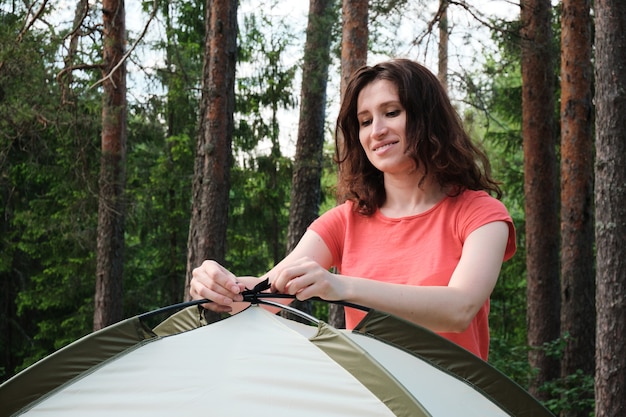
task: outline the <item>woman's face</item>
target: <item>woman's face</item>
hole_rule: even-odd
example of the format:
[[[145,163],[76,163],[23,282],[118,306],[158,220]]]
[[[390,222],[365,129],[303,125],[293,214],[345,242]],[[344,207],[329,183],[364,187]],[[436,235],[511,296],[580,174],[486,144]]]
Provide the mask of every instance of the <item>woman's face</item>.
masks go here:
[[[365,86],[358,95],[357,102],[357,116],[359,124],[359,140],[370,162],[381,171],[389,174],[404,173],[414,170],[415,162],[405,154],[406,144],[406,111],[400,102],[397,87],[394,83],[388,80],[378,79]]]

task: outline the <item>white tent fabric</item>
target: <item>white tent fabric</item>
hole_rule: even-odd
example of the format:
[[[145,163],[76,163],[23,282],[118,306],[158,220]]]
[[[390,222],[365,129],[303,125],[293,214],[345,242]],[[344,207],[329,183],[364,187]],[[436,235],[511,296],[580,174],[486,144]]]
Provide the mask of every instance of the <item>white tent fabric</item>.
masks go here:
[[[406,352],[395,348],[363,335],[347,333],[347,335],[361,346],[378,361],[415,396],[433,416],[457,416],[472,417],[505,416],[509,415],[474,388],[456,377],[444,372],[425,361],[415,358]]]
[[[46,416],[62,409],[65,417],[89,415],[106,417],[124,415],[157,417],[186,415],[243,416],[259,415],[259,410],[271,410],[272,416],[353,416],[393,416],[392,412],[346,371],[305,338],[260,308],[250,308],[243,313],[217,323],[175,336],[158,339],[113,360],[33,407],[24,416]]]
[[[124,416],[143,417],[208,415],[222,417],[267,416],[336,416],[473,417],[531,416],[544,417],[552,415],[522,389],[475,356],[425,330],[383,314],[370,313],[355,331],[337,330],[323,323],[313,326],[298,323],[270,313],[261,307],[253,305],[240,313],[206,326],[196,323],[197,311],[175,315],[161,327],[147,329],[140,319],[135,318],[95,333],[46,358],[0,386],[0,416]]]

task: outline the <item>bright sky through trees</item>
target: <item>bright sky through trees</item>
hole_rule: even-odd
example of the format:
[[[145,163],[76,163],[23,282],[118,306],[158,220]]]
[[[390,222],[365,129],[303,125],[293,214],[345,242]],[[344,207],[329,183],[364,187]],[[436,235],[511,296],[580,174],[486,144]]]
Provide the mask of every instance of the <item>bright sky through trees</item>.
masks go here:
[[[370,53],[368,62],[372,64],[391,57],[403,57],[415,59],[436,72],[437,66],[437,45],[436,26],[432,26],[432,34],[425,35],[429,24],[435,14],[439,4],[439,0],[416,0],[409,2],[400,16],[378,16],[375,22],[374,46],[377,52]],[[455,5],[448,8],[448,16],[450,32],[449,57],[449,74],[455,74],[480,67],[484,56],[493,49],[488,28],[483,23],[494,17],[515,18],[519,11],[519,5],[506,0],[477,0],[468,4],[468,9]],[[128,64],[128,102],[141,101],[153,94],[163,94],[161,85],[148,81],[164,59],[161,52],[156,52],[149,44],[165,37],[163,22],[156,17],[150,21],[144,38],[130,54]],[[277,24],[282,21],[288,27],[293,29],[291,53],[285,60],[285,64],[300,63],[302,59],[305,32],[309,2],[305,0],[242,0],[239,9],[241,27],[244,15],[261,12]],[[127,14],[128,48],[132,48],[136,40],[144,31],[150,15],[141,9],[141,3],[136,0],[131,0],[126,3]],[[284,155],[292,157],[297,131],[297,120],[299,112],[297,108],[289,111],[281,111],[281,142],[284,146]],[[328,121],[329,131],[333,130],[339,99],[339,76],[332,76],[328,86]],[[71,26],[75,5],[67,0],[63,0],[56,13],[59,28]],[[334,61],[330,74],[339,74],[338,60]],[[293,90],[298,92],[300,88],[300,78],[298,73]],[[457,92],[451,87],[451,94],[453,101]],[[421,39],[420,44],[415,44],[415,39]]]

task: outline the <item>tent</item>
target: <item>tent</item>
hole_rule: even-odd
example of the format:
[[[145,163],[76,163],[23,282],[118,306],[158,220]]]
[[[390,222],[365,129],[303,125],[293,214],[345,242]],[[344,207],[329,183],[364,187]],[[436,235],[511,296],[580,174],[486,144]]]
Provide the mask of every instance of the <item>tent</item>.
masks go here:
[[[152,329],[146,323],[153,313],[137,316],[88,335],[45,358],[0,385],[0,416],[190,416],[195,415],[228,417],[251,416],[344,416],[447,416],[520,416],[547,417],[553,415],[523,389],[487,363],[456,345],[425,329],[387,314],[371,310],[354,331],[339,330],[314,318],[285,307],[305,318],[307,323],[291,320],[269,312],[258,304],[276,304],[271,301],[261,301],[254,294],[251,306],[239,313],[207,325],[198,307],[189,304]]]

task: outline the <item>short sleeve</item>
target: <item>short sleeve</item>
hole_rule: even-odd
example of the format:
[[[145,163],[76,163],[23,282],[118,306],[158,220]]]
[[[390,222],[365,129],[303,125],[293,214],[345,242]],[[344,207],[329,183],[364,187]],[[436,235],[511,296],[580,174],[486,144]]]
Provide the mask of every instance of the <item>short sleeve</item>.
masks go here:
[[[485,192],[478,192],[470,193],[466,192],[468,198],[464,199],[462,203],[464,207],[462,211],[464,215],[460,217],[459,234],[463,240],[476,229],[491,222],[502,221],[508,225],[509,231],[509,235],[503,261],[509,260],[513,256],[516,251],[516,233],[514,224],[510,215],[504,204],[499,200],[491,196]]]
[[[318,218],[309,226],[309,230],[316,232],[323,240],[328,247],[333,257],[333,264],[337,266],[341,264],[346,232],[347,216],[351,215],[351,203],[347,202],[328,210]]]

